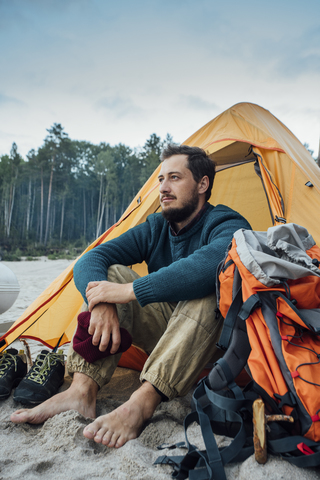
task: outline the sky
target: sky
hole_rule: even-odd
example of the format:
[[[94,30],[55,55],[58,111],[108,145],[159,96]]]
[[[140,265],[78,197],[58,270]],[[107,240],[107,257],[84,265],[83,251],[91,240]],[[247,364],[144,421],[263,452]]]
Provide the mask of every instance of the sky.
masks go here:
[[[257,104],[268,110],[286,125],[302,143],[307,143],[317,156],[319,147],[320,127],[320,0],[269,0],[265,2],[254,0],[12,0],[0,0],[0,155],[9,154],[13,141],[24,158],[31,149],[37,149],[42,145],[48,128],[59,122],[71,139],[114,145],[122,143],[133,148],[142,146],[153,132],[164,139],[168,132],[176,143],[180,143],[209,121],[236,103],[249,102]]]

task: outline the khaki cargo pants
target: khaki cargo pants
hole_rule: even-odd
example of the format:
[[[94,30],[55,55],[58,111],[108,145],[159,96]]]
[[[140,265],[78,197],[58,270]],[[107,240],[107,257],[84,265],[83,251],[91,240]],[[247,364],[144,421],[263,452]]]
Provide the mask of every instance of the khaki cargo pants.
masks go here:
[[[207,363],[217,360],[221,355],[216,346],[220,336],[223,321],[221,317],[216,320],[216,298],[213,294],[203,298],[189,301],[181,301],[177,303],[153,303],[142,308],[137,300],[126,304],[117,305],[117,310],[121,327],[126,328],[132,336],[133,344],[144,350],[149,356],[140,375],[141,382],[148,381],[170,400],[178,396],[186,395],[195,382]],[[109,382],[119,361],[121,354],[112,355],[91,364],[85,361],[71,346],[68,355],[67,367],[70,374],[80,372],[89,376],[101,387]],[[140,277],[134,271],[121,265],[113,265],[108,272],[108,280],[117,283],[129,283]]]

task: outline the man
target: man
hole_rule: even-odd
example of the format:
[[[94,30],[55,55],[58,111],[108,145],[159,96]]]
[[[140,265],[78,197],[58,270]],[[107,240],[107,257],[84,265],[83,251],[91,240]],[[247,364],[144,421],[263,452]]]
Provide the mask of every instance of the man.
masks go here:
[[[132,335],[133,343],[147,352],[149,356],[140,377],[142,384],[126,403],[110,413],[99,417],[84,429],[85,437],[108,446],[118,448],[139,435],[144,423],[150,418],[161,401],[184,395],[188,392],[207,363],[217,357],[216,344],[220,334],[223,319],[216,313],[215,281],[217,266],[222,259],[235,231],[241,228],[250,228],[248,222],[236,212],[222,205],[214,207],[207,202],[210,197],[215,173],[215,166],[203,150],[195,147],[169,145],[162,154],[162,163],[159,176],[161,213],[150,215],[144,223],[129,230],[118,238],[97,247],[86,254],[76,264],[74,270],[75,283],[87,304],[91,315],[88,334],[92,336],[92,346],[103,353],[112,339],[111,355],[90,364],[72,349],[68,356],[68,371],[73,374],[73,381],[69,389],[56,395],[42,404],[30,410],[22,409],[12,414],[11,421],[18,423],[40,423],[60,412],[73,409],[88,417],[95,418],[96,397],[99,388],[109,382],[121,355],[117,351],[121,342],[120,325]],[[141,278],[126,267],[146,260],[149,274]]]

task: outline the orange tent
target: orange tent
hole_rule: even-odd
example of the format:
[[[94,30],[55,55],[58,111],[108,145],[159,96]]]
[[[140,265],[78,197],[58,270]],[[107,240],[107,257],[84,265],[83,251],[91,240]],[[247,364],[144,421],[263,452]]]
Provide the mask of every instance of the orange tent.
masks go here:
[[[273,224],[281,222],[292,222],[305,226],[320,246],[320,226],[316,216],[320,209],[320,170],[308,152],[292,133],[268,111],[257,105],[246,103],[240,103],[230,108],[201,128],[184,142],[186,145],[203,147],[217,163],[217,173],[210,202],[214,204],[223,203],[238,211],[248,219],[254,230],[265,230]],[[50,347],[54,347],[62,335],[61,344],[69,342],[72,338],[76,325],[76,320],[82,305],[82,299],[73,282],[73,265],[71,265],[31,304],[23,314],[0,339],[1,351],[20,336],[39,340]],[[128,229],[144,221],[149,214],[155,212],[160,208],[157,177],[160,166],[152,175],[133,200],[118,222],[88,247],[86,251],[121,234]],[[134,360],[140,365],[145,357],[144,352],[138,351],[132,347],[122,357],[123,365],[134,367]],[[134,270],[143,275],[147,273],[146,264],[133,265]]]

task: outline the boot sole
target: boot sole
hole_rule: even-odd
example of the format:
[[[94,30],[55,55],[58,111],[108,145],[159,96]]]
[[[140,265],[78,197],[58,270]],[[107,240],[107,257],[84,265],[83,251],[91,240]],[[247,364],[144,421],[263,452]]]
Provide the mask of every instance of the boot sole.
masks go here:
[[[17,387],[23,378],[23,377],[19,378],[16,378],[13,382],[12,386],[11,387],[11,391],[9,393],[1,395],[0,393],[0,400],[5,400],[10,397],[11,394],[13,389]]]
[[[64,377],[60,384],[56,391],[56,392],[44,399],[39,401],[35,400],[36,401],[32,401],[32,399],[27,399],[24,397],[19,397],[18,395],[14,395],[14,401],[26,406],[36,406],[44,402],[56,394],[61,386],[62,386],[64,382]]]

